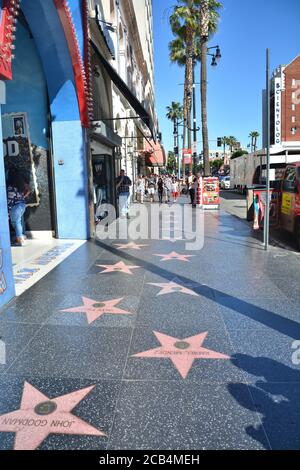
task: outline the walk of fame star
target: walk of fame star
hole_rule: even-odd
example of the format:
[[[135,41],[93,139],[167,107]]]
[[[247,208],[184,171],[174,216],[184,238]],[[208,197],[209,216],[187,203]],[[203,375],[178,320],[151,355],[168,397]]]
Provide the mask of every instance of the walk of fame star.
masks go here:
[[[84,297],[82,297],[83,305],[81,306],[71,308],[62,310],[61,312],[81,313],[85,313],[87,317],[88,324],[92,323],[100,317],[105,314],[132,314],[129,312],[116,307],[115,306],[121,302],[123,298],[109,300],[107,301],[101,301],[101,302]]]
[[[164,283],[147,283],[150,285],[156,286],[161,288],[161,290],[157,295],[157,296],[176,293],[181,293],[193,296],[199,296],[197,293],[190,289],[181,285],[171,281],[172,282]]]
[[[146,358],[169,358],[184,380],[186,378],[193,364],[194,360],[199,359],[230,359],[229,356],[201,347],[208,333],[206,332],[190,337],[184,339],[180,339],[157,332],[154,333],[161,346],[134,355],[131,357]]]
[[[92,436],[106,436],[106,435],[70,412],[93,390],[95,386],[88,387],[53,399],[51,399],[27,382],[25,382],[22,396],[20,409],[0,416],[0,432],[11,432],[16,433],[14,445],[14,450],[33,450],[37,448],[49,434],[91,435]]]
[[[163,258],[159,261],[165,261],[176,260],[185,262],[189,262],[189,259],[187,259],[193,257],[196,255],[181,255],[174,251],[168,254],[156,254],[154,255]]]
[[[115,244],[118,250],[125,250],[127,249],[140,250],[144,247],[149,246],[150,245],[142,244],[137,244],[133,242],[131,242],[127,244]]]
[[[141,267],[139,266],[126,265],[124,262],[119,262],[114,265],[96,265],[99,267],[105,268],[105,270],[101,272],[101,274],[117,272],[121,272],[127,274],[132,275],[134,274],[130,271],[133,269],[136,269]]]

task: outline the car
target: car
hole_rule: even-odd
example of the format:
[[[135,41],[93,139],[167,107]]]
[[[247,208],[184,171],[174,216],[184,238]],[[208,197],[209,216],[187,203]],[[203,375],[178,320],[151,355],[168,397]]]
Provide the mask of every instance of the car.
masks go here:
[[[221,185],[220,183],[221,189],[230,189],[230,176],[228,176],[224,177],[221,181]]]

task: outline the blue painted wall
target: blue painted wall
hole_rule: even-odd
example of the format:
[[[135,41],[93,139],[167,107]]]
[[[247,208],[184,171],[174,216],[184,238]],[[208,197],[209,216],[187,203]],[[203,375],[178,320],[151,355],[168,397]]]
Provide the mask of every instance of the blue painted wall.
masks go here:
[[[23,0],[22,9],[28,22],[40,54],[47,82],[52,118],[52,128],[57,215],[58,236],[62,238],[88,239],[89,235],[87,183],[86,156],[84,133],[81,126],[78,103],[72,64],[63,30],[53,2],[40,0]],[[72,0],[71,7],[74,12],[78,38],[83,38],[82,25],[78,18],[81,2],[80,0]],[[63,165],[58,164],[62,161]]]
[[[54,170],[58,224],[58,237],[65,238],[87,239],[89,235],[87,185],[85,131],[81,125],[76,90],[74,79],[72,64],[63,30],[53,0],[23,0],[21,7],[31,30],[40,59],[46,80],[52,118],[52,129],[54,160]],[[2,146],[0,146],[0,245],[2,249],[4,270],[8,287],[0,297],[0,307],[14,297],[14,289],[12,275],[11,257],[7,217],[5,179],[4,172]],[[81,5],[81,0],[70,0],[70,6],[73,13],[81,50],[83,55],[83,38],[82,23],[80,15]],[[43,123],[37,127],[32,123],[32,139],[41,144],[46,145]],[[28,109],[22,110],[30,113],[35,121],[37,113],[41,114],[45,105],[44,101],[39,103],[40,109],[28,102]],[[28,86],[32,92],[35,85],[35,77],[33,71],[28,69],[30,79]],[[22,101],[26,101],[26,87],[23,91]],[[18,105],[16,96],[16,102],[8,105],[14,107]],[[2,139],[2,130],[0,125],[0,142]],[[63,161],[64,165],[59,165],[59,161]],[[6,111],[13,108],[6,107]],[[0,0],[0,10],[2,4]]]
[[[32,143],[46,149],[48,148],[47,131],[47,113],[48,109],[47,100],[47,86],[41,61],[36,48],[35,41],[30,37],[30,33],[20,21],[17,26],[16,39],[15,44],[16,48],[15,53],[16,58],[13,62],[13,79],[6,82],[7,98],[7,102],[2,108],[2,114],[9,113],[27,112],[28,118],[30,135]]]
[[[3,146],[0,144],[0,251],[1,249],[0,258],[0,283],[3,273],[5,280],[6,288],[3,293],[0,285],[0,307],[10,301],[15,296],[14,283],[12,273],[12,265],[10,244],[8,220],[5,176],[3,158]],[[0,121],[0,137],[2,133],[1,120]]]

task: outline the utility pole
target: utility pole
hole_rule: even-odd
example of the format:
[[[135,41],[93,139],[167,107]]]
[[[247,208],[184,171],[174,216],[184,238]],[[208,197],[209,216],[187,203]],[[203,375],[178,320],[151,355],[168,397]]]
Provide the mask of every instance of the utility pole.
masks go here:
[[[197,149],[197,135],[196,116],[196,93],[195,74],[195,70],[196,62],[194,56],[193,59],[193,172],[194,176],[196,173],[196,169]]]
[[[266,87],[267,123],[267,130],[266,128],[267,136],[267,144],[266,173],[266,199],[265,206],[264,229],[264,247],[267,252],[269,245],[269,226],[270,204],[270,49],[268,48],[266,52]]]

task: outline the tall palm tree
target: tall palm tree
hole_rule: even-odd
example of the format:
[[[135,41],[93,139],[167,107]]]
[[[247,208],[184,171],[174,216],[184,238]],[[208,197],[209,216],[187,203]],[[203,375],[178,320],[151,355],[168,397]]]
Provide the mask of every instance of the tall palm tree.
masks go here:
[[[185,142],[185,129],[188,128],[188,146],[190,149],[192,144],[191,131],[191,118],[192,102],[193,80],[193,63],[195,55],[195,40],[199,26],[199,10],[197,0],[177,0],[178,5],[174,7],[173,13],[170,17],[170,23],[172,31],[176,38],[174,42],[170,44],[171,50],[171,56],[176,57],[176,49],[179,45],[180,51],[180,58],[179,65],[182,65],[182,59],[185,58],[185,77],[184,100],[184,120],[185,122],[184,137]],[[184,54],[182,54],[184,47],[185,49]]]
[[[191,146],[191,126],[192,88],[189,87],[193,85],[188,78],[188,69],[186,66],[187,59],[186,52],[187,49],[185,40],[183,35],[176,38],[169,43],[169,55],[171,62],[175,63],[181,67],[185,67],[185,80],[184,87],[183,110],[184,127],[183,132],[183,147],[186,148],[186,131],[188,128],[188,145]],[[200,38],[195,36],[194,45],[194,52],[193,56],[196,61],[200,61]],[[183,161],[183,170],[185,174],[185,165]]]
[[[255,131],[251,131],[253,132],[250,132],[249,136],[251,139],[251,151],[252,151],[256,152],[257,146],[257,140],[260,136],[259,132]]]
[[[219,11],[222,6],[220,2],[213,0],[196,0],[200,7],[200,26],[201,48],[201,107],[202,127],[203,149],[204,168],[205,176],[210,176],[209,150],[208,130],[207,119],[207,65],[208,43],[210,37],[216,32],[219,18]]]
[[[183,115],[183,110],[182,105],[178,102],[173,102],[172,101],[171,106],[166,107],[167,111],[166,117],[173,122],[174,128],[173,134],[174,136],[174,153],[175,151],[175,147],[178,146],[177,135],[178,137],[178,121],[182,119]],[[175,156],[176,158],[176,153]]]

